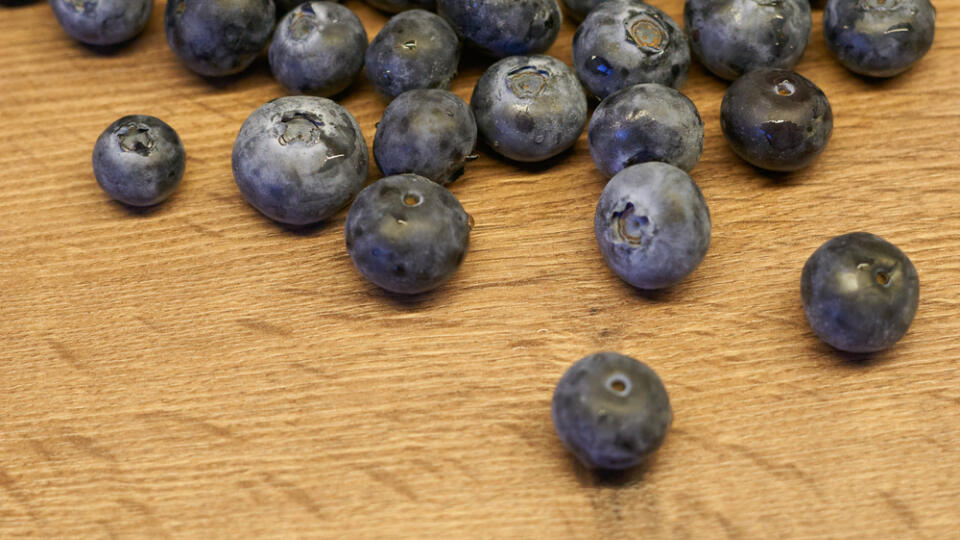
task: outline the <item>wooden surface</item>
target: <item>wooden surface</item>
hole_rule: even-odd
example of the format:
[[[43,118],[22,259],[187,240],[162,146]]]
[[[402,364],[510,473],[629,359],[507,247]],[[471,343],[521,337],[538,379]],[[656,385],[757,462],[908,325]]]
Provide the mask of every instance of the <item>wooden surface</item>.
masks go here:
[[[936,45],[916,69],[888,82],[865,81],[846,72],[827,54],[817,10],[811,44],[798,69],[829,94],[836,118],[832,144],[815,166],[786,178],[767,178],[734,157],[722,139],[717,116],[725,85],[695,65],[685,89],[706,120],[705,153],[694,173],[710,205],[714,227],[712,248],[697,273],[670,292],[638,294],[606,270],[592,236],[593,211],[604,182],[591,163],[584,135],[573,152],[542,166],[516,166],[485,153],[452,188],[476,221],[471,251],[456,278],[438,292],[408,302],[383,293],[356,275],[343,246],[343,211],[327,225],[296,233],[276,226],[245,204],[233,182],[229,159],[235,133],[251,110],[282,93],[263,59],[243,75],[211,83],[181,67],[164,42],[160,3],[144,36],[127,47],[103,55],[72,42],[61,32],[44,1],[0,11],[0,537],[190,537],[767,538],[957,538],[960,533],[960,299],[960,76],[960,0],[941,0]],[[805,322],[799,297],[799,275],[805,259],[828,237],[856,230],[872,231],[898,244],[915,262],[921,277],[921,305],[911,331],[897,347],[870,360],[844,358],[816,340]],[[596,477],[576,465],[557,441],[548,412],[553,386],[572,361],[597,350],[618,350],[647,362],[661,374],[671,394],[676,420],[664,447],[646,467],[618,477]],[[185,179],[172,200],[151,212],[132,212],[110,201],[94,182],[89,158],[97,135],[118,116],[135,113],[156,114],[178,129],[189,155]],[[370,144],[383,106],[364,79],[342,101],[358,119]],[[484,63],[468,56],[453,90],[467,100]],[[386,18],[356,0],[349,0],[373,37]],[[568,21],[551,53],[570,63],[573,27]],[[657,2],[679,20],[682,1]]]

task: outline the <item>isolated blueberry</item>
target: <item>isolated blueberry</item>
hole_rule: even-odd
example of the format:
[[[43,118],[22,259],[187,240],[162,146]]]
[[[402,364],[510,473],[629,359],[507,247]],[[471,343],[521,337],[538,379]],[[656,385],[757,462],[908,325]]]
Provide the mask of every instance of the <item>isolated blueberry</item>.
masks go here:
[[[326,220],[341,208],[361,189],[368,172],[368,150],[359,125],[347,110],[329,99],[309,96],[293,96],[276,99],[265,104],[252,113],[243,124],[233,148],[232,165],[236,182],[246,200],[266,216],[278,222],[294,225],[306,225]]]
[[[434,13],[418,9],[406,11],[392,17],[375,37],[366,52],[366,75],[376,90],[388,98],[393,98],[406,91],[418,88],[436,88],[447,89],[457,72],[460,52],[459,38],[446,21]]]
[[[449,91],[437,89],[418,89],[400,95],[387,107],[378,125],[373,145],[374,155],[378,166],[384,175],[411,173],[425,177],[442,185],[453,181],[461,174],[466,162],[474,153],[477,143],[477,126],[472,112],[467,104]]]
[[[498,58],[514,55],[543,53],[556,41],[562,22],[562,15],[556,0],[437,0],[437,12],[446,19],[465,42],[486,54]]]
[[[224,76],[234,74],[246,69],[263,50],[270,38],[275,22],[275,8],[273,0],[168,0],[165,13],[166,36],[169,46],[185,65],[200,75],[209,76]]]
[[[929,0],[827,0],[824,11],[824,34],[828,46],[842,64],[855,73],[875,77],[892,77],[907,70],[930,50],[934,39],[936,10]]]
[[[141,207],[155,205],[167,199],[179,184],[184,172],[186,154],[180,138],[172,128],[158,118],[144,115],[132,115],[121,118],[113,123],[99,136],[94,148],[92,161],[95,176],[102,189],[113,198],[128,205]]]
[[[86,44],[103,46],[120,44],[137,36],[143,31],[152,12],[153,0],[49,0],[50,5],[59,23],[66,33],[76,40]]]
[[[855,353],[876,352],[891,347],[906,334],[917,310],[919,298],[919,284],[917,272],[911,261],[900,249],[879,237],[868,233],[859,232],[843,235],[829,240],[810,257],[803,268],[801,291],[806,316],[814,332],[823,340],[837,349]]]
[[[587,104],[583,89],[572,70],[558,59],[544,55],[507,57],[489,67],[476,84],[471,101],[480,134],[495,151],[511,159],[528,162],[542,161],[554,156],[572,146],[584,129],[587,119]]]
[[[703,65],[717,76],[725,79],[732,80],[749,71],[761,68],[791,69],[798,63],[808,44],[812,23],[809,0],[686,0],[684,11],[685,28],[690,40],[692,50]]]
[[[340,93],[350,85],[363,68],[365,51],[367,46],[367,34],[360,20],[350,9],[334,2],[315,1],[302,3],[289,13],[279,22],[269,49],[269,62],[275,78],[293,92],[314,94],[326,97]]]
[[[584,19],[589,12],[598,5],[607,0],[563,0],[563,3],[568,13],[572,19],[579,21]]]
[[[826,96],[815,84],[797,73],[788,70],[762,69],[744,74],[728,88],[721,106],[721,127],[732,148],[740,157],[757,167],[775,171],[794,171],[807,166],[824,150],[831,136],[833,121],[831,106]]]
[[[626,469],[639,464],[661,446],[672,423],[673,417],[668,394],[659,376],[648,366],[630,357],[612,352],[599,352],[581,359],[568,369],[557,384],[552,401],[551,412],[555,429],[564,446],[589,468],[615,470]]]
[[[366,0],[367,3],[379,9],[392,13],[396,13],[407,10],[416,9],[423,9],[432,11],[436,9],[436,0]]]
[[[665,162],[687,171],[692,170],[699,160],[703,149],[704,126],[696,107],[688,98],[675,89],[657,84],[649,83],[628,87],[605,98],[596,109],[590,121],[588,131],[591,155],[599,170],[607,177],[613,176],[628,166],[651,161]]]
[[[687,38],[675,21],[658,8],[636,0],[611,0],[600,4],[587,16],[574,35],[573,51],[574,67],[585,88],[600,100],[621,89],[640,83],[656,83],[678,88],[685,82],[690,63],[690,52]]]
[[[657,162],[649,162],[625,168],[610,180],[603,191],[596,210],[594,226],[596,239],[607,264],[621,279],[639,289],[661,289],[677,283],[695,270],[703,260],[710,244],[711,226],[709,211],[700,189],[684,171],[668,164]]]
[[[406,294],[416,294],[434,289],[446,281],[458,270],[468,250],[470,219],[455,196],[446,189],[427,179],[413,174],[403,174],[384,178],[365,188],[357,197],[350,209],[345,226],[346,246],[354,264],[361,274],[376,285],[389,291]]]

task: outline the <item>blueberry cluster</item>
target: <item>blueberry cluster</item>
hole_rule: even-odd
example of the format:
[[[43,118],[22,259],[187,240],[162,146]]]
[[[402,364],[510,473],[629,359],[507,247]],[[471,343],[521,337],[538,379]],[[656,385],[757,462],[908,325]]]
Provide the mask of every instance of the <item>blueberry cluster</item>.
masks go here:
[[[695,271],[708,253],[712,224],[707,202],[691,176],[704,150],[704,123],[694,103],[681,92],[693,57],[718,78],[732,81],[721,103],[720,127],[732,150],[749,164],[766,171],[790,172],[809,166],[826,148],[834,125],[831,104],[819,86],[792,70],[800,61],[812,30],[809,0],[686,0],[682,28],[662,10],[638,0],[563,0],[568,14],[581,21],[573,40],[573,68],[544,53],[555,42],[563,18],[557,0],[367,0],[372,6],[395,14],[370,43],[360,19],[346,6],[329,1],[233,0],[169,0],[164,14],[168,45],[187,67],[203,76],[218,77],[243,72],[265,48],[276,80],[295,95],[274,99],[255,110],[241,126],[233,147],[232,164],[236,185],[248,203],[270,219],[295,227],[326,221],[353,200],[345,225],[346,249],[359,273],[382,289],[401,294],[421,294],[441,286],[457,272],[467,253],[472,220],[447,187],[476,155],[478,140],[508,161],[541,163],[569,150],[587,129],[590,154],[607,182],[596,207],[593,232],[606,265],[624,281],[640,290],[672,287]],[[802,300],[811,329],[824,341],[843,352],[870,353],[891,347],[906,334],[918,307],[919,285],[916,268],[902,251],[874,234],[855,233],[831,239],[812,255],[802,270]],[[650,367],[619,353],[597,353],[575,363],[557,384],[552,406],[553,421],[564,445],[588,467],[620,469],[637,464],[662,444],[673,417],[665,386]],[[888,77],[904,72],[932,47],[935,11],[928,0],[826,0],[824,26],[827,44],[844,66],[867,77]],[[154,206],[169,197],[184,175],[185,151],[174,129],[154,117],[126,115],[109,126],[96,142],[92,162],[97,181],[110,196],[131,206]],[[133,38],[145,27],[153,3],[145,0],[49,0],[58,21],[73,38],[92,45],[113,45]],[[388,103],[373,140],[373,157],[384,177],[363,188],[369,174],[369,151],[359,124],[345,107],[330,99],[347,91],[365,67],[369,82]],[[475,86],[469,105],[450,91],[463,44],[493,60]],[[588,95],[599,101],[588,125]]]

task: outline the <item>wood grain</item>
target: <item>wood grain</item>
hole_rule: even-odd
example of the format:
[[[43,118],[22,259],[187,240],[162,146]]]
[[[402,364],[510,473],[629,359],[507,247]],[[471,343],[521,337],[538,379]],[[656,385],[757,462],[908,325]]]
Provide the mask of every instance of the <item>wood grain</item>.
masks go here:
[[[960,527],[960,316],[960,187],[960,0],[941,0],[935,46],[915,70],[880,83],[853,76],[832,60],[823,43],[818,10],[810,46],[798,69],[822,87],[832,101],[837,123],[829,149],[813,167],[785,178],[768,178],[735,158],[722,139],[717,116],[725,85],[695,65],[685,89],[706,120],[706,149],[694,175],[707,197],[714,221],[713,245],[702,267],[679,287],[660,294],[637,294],[606,270],[592,236],[592,214],[604,182],[592,165],[584,136],[573,151],[543,166],[518,166],[485,153],[452,188],[476,220],[471,251],[457,278],[436,293],[410,301],[387,295],[357,277],[343,248],[343,211],[326,226],[295,232],[276,226],[245,204],[232,180],[229,158],[235,133],[251,110],[282,93],[263,59],[242,76],[206,81],[185,71],[165,45],[160,2],[145,35],[125,48],[102,54],[72,42],[60,31],[45,2],[0,7],[0,527],[3,538],[475,537],[480,538],[957,538]],[[867,361],[853,361],[817,341],[804,321],[798,293],[801,264],[828,237],[858,229],[893,240],[913,258],[922,279],[921,307],[910,333],[896,348]],[[597,477],[578,467],[556,440],[548,413],[552,387],[571,362],[599,349],[636,355],[659,371],[670,391],[677,419],[664,447],[643,469],[618,477]],[[172,200],[150,212],[132,212],[108,200],[93,180],[89,157],[97,135],[116,118],[133,112],[161,116],[181,133],[189,154],[185,180]],[[343,99],[371,141],[384,106],[362,80]],[[484,63],[468,55],[453,90],[467,100]],[[374,36],[386,17],[356,0],[347,0]],[[573,26],[568,21],[551,53],[570,63]],[[681,0],[656,3],[679,20]]]

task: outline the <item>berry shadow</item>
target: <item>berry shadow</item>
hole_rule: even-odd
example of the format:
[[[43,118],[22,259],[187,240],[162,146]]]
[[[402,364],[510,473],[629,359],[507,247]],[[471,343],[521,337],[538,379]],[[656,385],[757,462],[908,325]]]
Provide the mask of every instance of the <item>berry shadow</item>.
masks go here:
[[[13,8],[20,7],[36,3],[38,3],[38,0],[0,0],[0,6]]]
[[[480,140],[478,143],[478,152],[488,156],[500,163],[522,171],[529,174],[540,174],[556,166],[560,166],[574,155],[574,145],[555,156],[539,162],[525,162],[513,160],[502,155],[497,152],[488,144],[484,141]]]
[[[154,205],[145,207],[129,205],[120,201],[114,199],[110,199],[110,203],[116,208],[120,209],[129,215],[135,217],[141,217],[146,218],[157,214],[163,209],[170,205],[174,200],[175,195],[162,202]]]
[[[219,77],[215,76],[208,76],[197,74],[191,71],[186,65],[182,65],[182,69],[186,70],[195,75],[198,79],[202,80],[211,87],[217,90],[224,90],[233,88],[244,82],[251,81],[258,77],[264,77],[272,81],[274,80],[272,74],[266,54],[264,53],[257,56],[253,63],[245,69],[238,73]],[[280,91],[276,97],[291,95],[281,84],[277,83],[277,87]]]
[[[638,466],[623,470],[589,469],[577,460],[573,455],[568,453],[567,456],[575,476],[580,483],[582,487],[593,488],[622,488],[642,482],[644,477],[655,465],[656,455],[652,455]]]

